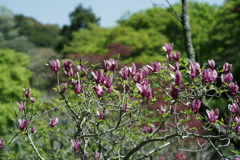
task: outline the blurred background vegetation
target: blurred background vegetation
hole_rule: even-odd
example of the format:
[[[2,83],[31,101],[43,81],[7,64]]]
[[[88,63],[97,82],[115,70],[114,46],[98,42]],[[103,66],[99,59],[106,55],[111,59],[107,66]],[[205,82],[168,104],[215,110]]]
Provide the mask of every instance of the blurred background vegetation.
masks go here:
[[[45,97],[53,95],[51,88],[55,84],[54,77],[49,67],[44,64],[55,58],[62,59],[70,57],[78,61],[80,57],[85,58],[92,63],[98,63],[119,53],[121,54],[122,62],[127,63],[133,61],[139,64],[145,64],[156,60],[160,61],[162,56],[165,56],[162,47],[164,43],[174,43],[174,50],[179,51],[182,57],[186,57],[181,23],[173,16],[171,9],[158,6],[132,14],[125,13],[120,20],[119,18],[117,27],[105,28],[99,26],[100,18],[89,8],[85,8],[80,3],[69,15],[71,24],[61,27],[49,24],[44,26],[35,19],[21,15],[15,15],[14,12],[3,6],[0,9],[0,89],[0,138],[7,134],[7,126],[12,125],[12,121],[5,116],[6,109],[10,115],[14,106],[16,110],[16,105],[15,101],[21,101],[22,89],[30,86],[35,89],[35,94]],[[201,65],[209,59],[214,59],[217,65],[220,69],[225,61],[233,64],[234,79],[240,84],[240,74],[237,73],[240,69],[240,63],[238,63],[240,56],[240,0],[226,0],[223,6],[212,6],[207,3],[189,2],[190,21],[192,29],[192,38],[197,60]],[[181,12],[181,4],[174,4],[173,7],[180,15]]]

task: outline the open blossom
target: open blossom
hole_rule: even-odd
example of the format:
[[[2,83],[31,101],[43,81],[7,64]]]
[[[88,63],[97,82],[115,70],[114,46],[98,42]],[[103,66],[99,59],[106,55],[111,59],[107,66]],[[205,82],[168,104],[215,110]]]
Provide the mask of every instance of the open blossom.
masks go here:
[[[83,142],[79,142],[79,140],[71,140],[72,146],[74,151],[77,151],[78,150],[80,146]]]
[[[26,106],[26,102],[24,102],[20,101],[22,102],[17,102],[17,104],[19,108],[20,111],[22,111],[26,108],[23,108]]]
[[[2,139],[0,139],[0,149],[2,149],[4,145],[4,140]]]
[[[240,108],[238,104],[239,103],[233,103],[233,104],[228,106],[228,108],[231,112],[231,113],[235,114],[240,115]]]
[[[21,120],[19,120],[19,129],[22,131],[24,131],[27,126],[28,126],[29,122],[29,120],[25,119]]]
[[[103,85],[104,83],[105,87],[110,88],[111,88],[112,84],[112,81],[113,77],[110,77],[106,75],[104,75],[102,82]]]
[[[207,109],[206,111],[210,122],[214,122],[212,123],[216,122],[217,118],[218,120],[219,114],[219,110],[217,107],[214,112],[212,109],[211,111]]]
[[[199,75],[200,71],[200,67],[199,63],[195,62],[191,62],[193,63],[190,63],[190,78],[193,79],[197,77]]]
[[[233,81],[233,77],[232,73],[228,73],[226,74],[222,74],[221,76],[221,80],[222,84],[228,83]]]
[[[141,83],[143,79],[144,77],[145,79],[145,75],[144,72],[140,71],[139,70],[136,74],[136,76],[134,78],[134,82],[137,83]]]
[[[232,64],[230,64],[226,62],[225,61],[223,68],[224,72],[226,73],[230,73],[231,67],[232,69]]]
[[[97,84],[102,83],[103,83],[104,77],[103,73],[101,73],[103,72],[99,70],[97,71],[93,71],[91,72],[94,79]]]
[[[144,97],[147,97],[145,98],[149,99],[153,98],[153,92],[150,86],[150,84],[140,85],[142,84],[137,83],[136,86],[139,90],[141,95]]]
[[[231,96],[233,96],[237,95],[239,87],[238,86],[236,82],[231,82],[229,85],[229,92]]]
[[[201,106],[201,100],[199,99],[194,99],[192,103],[192,109],[194,113],[198,113],[199,109]]]
[[[99,98],[103,96],[104,92],[104,91],[101,85],[98,84],[93,87],[93,88],[96,94]]]
[[[149,70],[147,66],[143,66],[140,70],[141,71],[146,75],[150,74],[149,73]]]
[[[65,72],[69,72],[72,68],[72,61],[68,59],[69,60],[63,60],[64,66],[64,70]]]
[[[30,97],[31,90],[30,87],[28,87],[26,92],[25,93],[25,97],[28,98]]]
[[[110,60],[104,60],[104,71],[107,72],[109,70],[113,71],[116,70],[116,69],[118,65],[118,61],[113,59],[108,59]]]
[[[155,72],[159,72],[162,67],[160,63],[155,61],[152,63],[151,62],[151,66],[147,65],[147,66],[151,71],[155,73]]]
[[[202,82],[205,83],[214,82],[216,80],[217,76],[217,71],[215,70],[213,70],[209,68],[210,69],[204,69],[202,72]]]
[[[36,101],[35,96],[31,96],[33,97],[30,97],[30,102],[33,103]]]
[[[240,118],[236,117],[234,119],[234,123],[240,123]]]
[[[171,44],[163,44],[165,45],[161,48],[165,49],[163,50],[167,52],[167,54],[171,54],[173,49],[173,43]]]
[[[57,59],[54,61],[55,60],[50,61],[49,60],[50,66],[53,72],[55,72],[59,71],[60,67],[60,61]]]
[[[58,118],[50,118],[50,126],[52,127],[56,126],[58,122]]]
[[[130,75],[128,67],[124,66],[126,67],[121,68],[120,72],[122,80],[126,80],[129,76]]]

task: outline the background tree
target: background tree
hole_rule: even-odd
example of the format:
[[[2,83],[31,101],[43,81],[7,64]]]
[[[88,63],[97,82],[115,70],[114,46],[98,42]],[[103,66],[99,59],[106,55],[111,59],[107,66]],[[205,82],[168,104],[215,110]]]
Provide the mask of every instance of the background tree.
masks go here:
[[[84,8],[80,3],[80,5],[76,7],[74,11],[70,13],[69,17],[70,19],[70,26],[67,25],[63,26],[63,27],[60,32],[60,35],[62,35],[62,37],[58,44],[57,49],[58,50],[60,51],[63,47],[64,45],[68,44],[69,41],[72,40],[72,34],[74,31],[78,31],[80,29],[88,28],[89,24],[87,23],[90,23],[99,24],[100,18],[97,18],[93,12],[92,11],[91,7],[87,8],[89,9]]]

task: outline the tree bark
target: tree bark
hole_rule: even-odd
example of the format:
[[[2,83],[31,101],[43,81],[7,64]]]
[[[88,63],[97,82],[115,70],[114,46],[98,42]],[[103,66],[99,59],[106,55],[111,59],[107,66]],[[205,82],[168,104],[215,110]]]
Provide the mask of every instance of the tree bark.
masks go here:
[[[192,43],[191,32],[191,27],[189,22],[190,20],[188,13],[188,0],[182,0],[182,9],[181,22],[183,27],[183,31],[185,43],[186,53],[187,51],[187,56],[190,62],[194,62],[196,61],[195,59],[195,55]]]

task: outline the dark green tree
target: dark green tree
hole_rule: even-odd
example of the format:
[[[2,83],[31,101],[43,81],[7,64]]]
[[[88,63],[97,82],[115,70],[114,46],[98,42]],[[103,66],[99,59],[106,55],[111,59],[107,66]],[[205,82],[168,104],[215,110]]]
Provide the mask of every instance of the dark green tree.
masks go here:
[[[63,49],[64,45],[68,44],[69,41],[73,39],[72,34],[74,31],[78,31],[79,29],[83,29],[88,28],[90,22],[91,23],[99,24],[100,18],[97,18],[93,12],[92,11],[91,7],[87,8],[89,9],[84,8],[81,4],[77,6],[73,12],[71,12],[69,16],[70,20],[70,26],[66,25],[61,29],[60,34],[62,37],[58,44],[57,49],[57,50],[61,51],[59,50]]]

